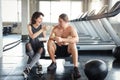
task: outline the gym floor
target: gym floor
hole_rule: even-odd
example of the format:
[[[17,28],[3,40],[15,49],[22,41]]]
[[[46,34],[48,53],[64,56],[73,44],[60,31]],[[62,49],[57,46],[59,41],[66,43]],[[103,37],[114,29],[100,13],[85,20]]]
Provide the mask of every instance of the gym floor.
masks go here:
[[[17,46],[7,51],[3,52],[3,56],[4,57],[0,58],[0,80],[24,80],[23,75],[22,77],[22,72],[26,65],[27,59],[28,58],[25,54],[25,43],[22,42]],[[102,52],[98,51],[98,52],[96,51],[92,52],[86,51],[88,52],[79,52],[79,68],[82,77],[79,79],[77,79],[78,80],[88,80],[85,74],[84,73],[84,66],[87,61],[93,59],[99,59],[104,60],[108,67],[108,71],[109,71],[105,80],[119,80],[120,78],[120,61],[115,60],[115,59],[111,54],[111,52],[105,52],[107,53],[100,51]],[[47,67],[51,62],[51,60],[49,59],[41,59],[39,60],[41,63],[43,67],[42,75],[36,75],[35,72],[35,67],[31,70],[31,74],[30,72],[28,79],[29,80],[77,80],[73,78],[71,71],[72,73],[73,66],[71,57],[64,59],[57,59],[57,69],[55,73],[48,73],[47,71]],[[3,37],[3,45],[4,45],[13,41],[20,39],[20,35],[8,35]]]

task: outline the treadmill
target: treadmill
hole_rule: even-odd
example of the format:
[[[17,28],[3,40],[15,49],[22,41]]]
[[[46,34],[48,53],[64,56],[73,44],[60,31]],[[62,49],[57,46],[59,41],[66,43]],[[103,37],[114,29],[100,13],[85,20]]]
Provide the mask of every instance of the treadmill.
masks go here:
[[[104,37],[101,41],[97,41],[97,40],[93,42],[89,42],[89,38],[88,41],[83,41],[83,43],[81,38],[79,43],[77,43],[77,46],[78,50],[112,50],[115,46],[116,48],[116,43],[114,38],[111,36],[110,31],[107,30],[107,28],[105,28],[105,22],[107,26],[111,27],[113,26],[109,26],[110,24],[111,23],[107,23],[109,22],[104,20],[104,23],[103,20],[98,17],[98,19],[96,19],[95,23],[93,20],[93,24],[91,23],[93,25],[94,24],[97,23],[101,25],[103,30],[106,32],[102,35],[106,34],[107,36],[108,34],[108,39],[104,40]],[[101,10],[102,14],[103,14],[103,13]],[[97,34],[100,35],[100,33]],[[101,15],[100,12],[99,14]],[[88,22],[90,19],[89,17],[89,19]],[[80,20],[82,21],[81,18]],[[97,27],[97,24],[96,25]]]

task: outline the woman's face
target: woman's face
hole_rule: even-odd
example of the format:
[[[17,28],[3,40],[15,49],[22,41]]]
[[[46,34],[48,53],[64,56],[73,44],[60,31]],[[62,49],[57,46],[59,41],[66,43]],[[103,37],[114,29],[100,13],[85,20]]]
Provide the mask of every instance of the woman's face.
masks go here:
[[[36,20],[36,24],[39,25],[40,25],[43,19],[42,15],[41,17],[40,15]]]

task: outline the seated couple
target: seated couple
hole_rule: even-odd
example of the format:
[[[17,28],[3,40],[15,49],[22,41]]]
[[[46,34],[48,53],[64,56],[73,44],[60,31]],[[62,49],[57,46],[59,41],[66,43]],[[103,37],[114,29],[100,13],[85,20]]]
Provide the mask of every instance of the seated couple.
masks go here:
[[[61,14],[60,16],[59,14],[58,24],[55,26],[54,27],[51,33],[48,41],[47,42],[47,46],[48,52],[52,61],[52,63],[48,66],[47,70],[49,71],[54,70],[57,68],[56,64],[55,55],[61,57],[66,57],[72,55],[72,58],[74,66],[74,74],[78,79],[81,76],[78,68],[78,53],[77,49],[76,44],[79,40],[78,35],[75,29],[71,26],[70,26],[68,22],[69,22],[68,17],[66,14]],[[36,12],[32,15],[31,22],[28,26],[27,26],[29,34],[29,38],[30,38],[28,43],[26,45],[26,53],[29,57],[28,63],[24,71],[23,72],[24,77],[26,78],[32,68],[36,63],[37,67],[37,73],[39,73],[41,71],[42,67],[40,63],[38,61],[45,53],[43,41],[40,41],[39,38],[42,37],[46,37],[46,33],[47,27],[45,25],[41,24],[42,22],[42,20],[44,16],[44,14],[40,12]]]

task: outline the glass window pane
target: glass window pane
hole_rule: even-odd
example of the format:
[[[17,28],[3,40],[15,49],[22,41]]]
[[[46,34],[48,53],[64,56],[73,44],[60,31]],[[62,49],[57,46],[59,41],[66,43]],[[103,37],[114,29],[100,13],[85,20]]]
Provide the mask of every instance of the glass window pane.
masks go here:
[[[21,21],[21,1],[19,0],[2,0],[2,18],[3,22],[16,22]]]
[[[39,3],[40,7],[39,5],[39,12],[40,10],[43,14],[44,12],[45,17],[44,15],[43,22],[50,22],[50,1],[40,1]]]
[[[78,16],[79,18],[82,13],[82,1],[74,1],[73,3],[72,1],[71,10],[71,20],[74,19],[78,18]]]
[[[44,20],[42,21],[47,22],[54,22],[52,23],[56,22],[54,23],[58,22],[58,18],[60,14],[65,13],[67,14],[70,20],[73,19],[77,18],[81,13],[82,12],[82,8],[81,1],[50,1],[52,2],[48,1],[40,1],[39,4],[39,10],[45,14]]]
[[[70,2],[66,1],[59,1],[61,2],[57,1],[53,1],[55,2],[51,2],[51,6],[52,4],[51,9],[51,18],[52,22],[58,22],[58,18],[60,14],[65,13],[69,16],[67,17],[70,17]]]
[[[91,4],[91,10],[95,10],[95,13],[98,13],[99,11],[103,6],[102,1],[100,0],[93,0]]]

